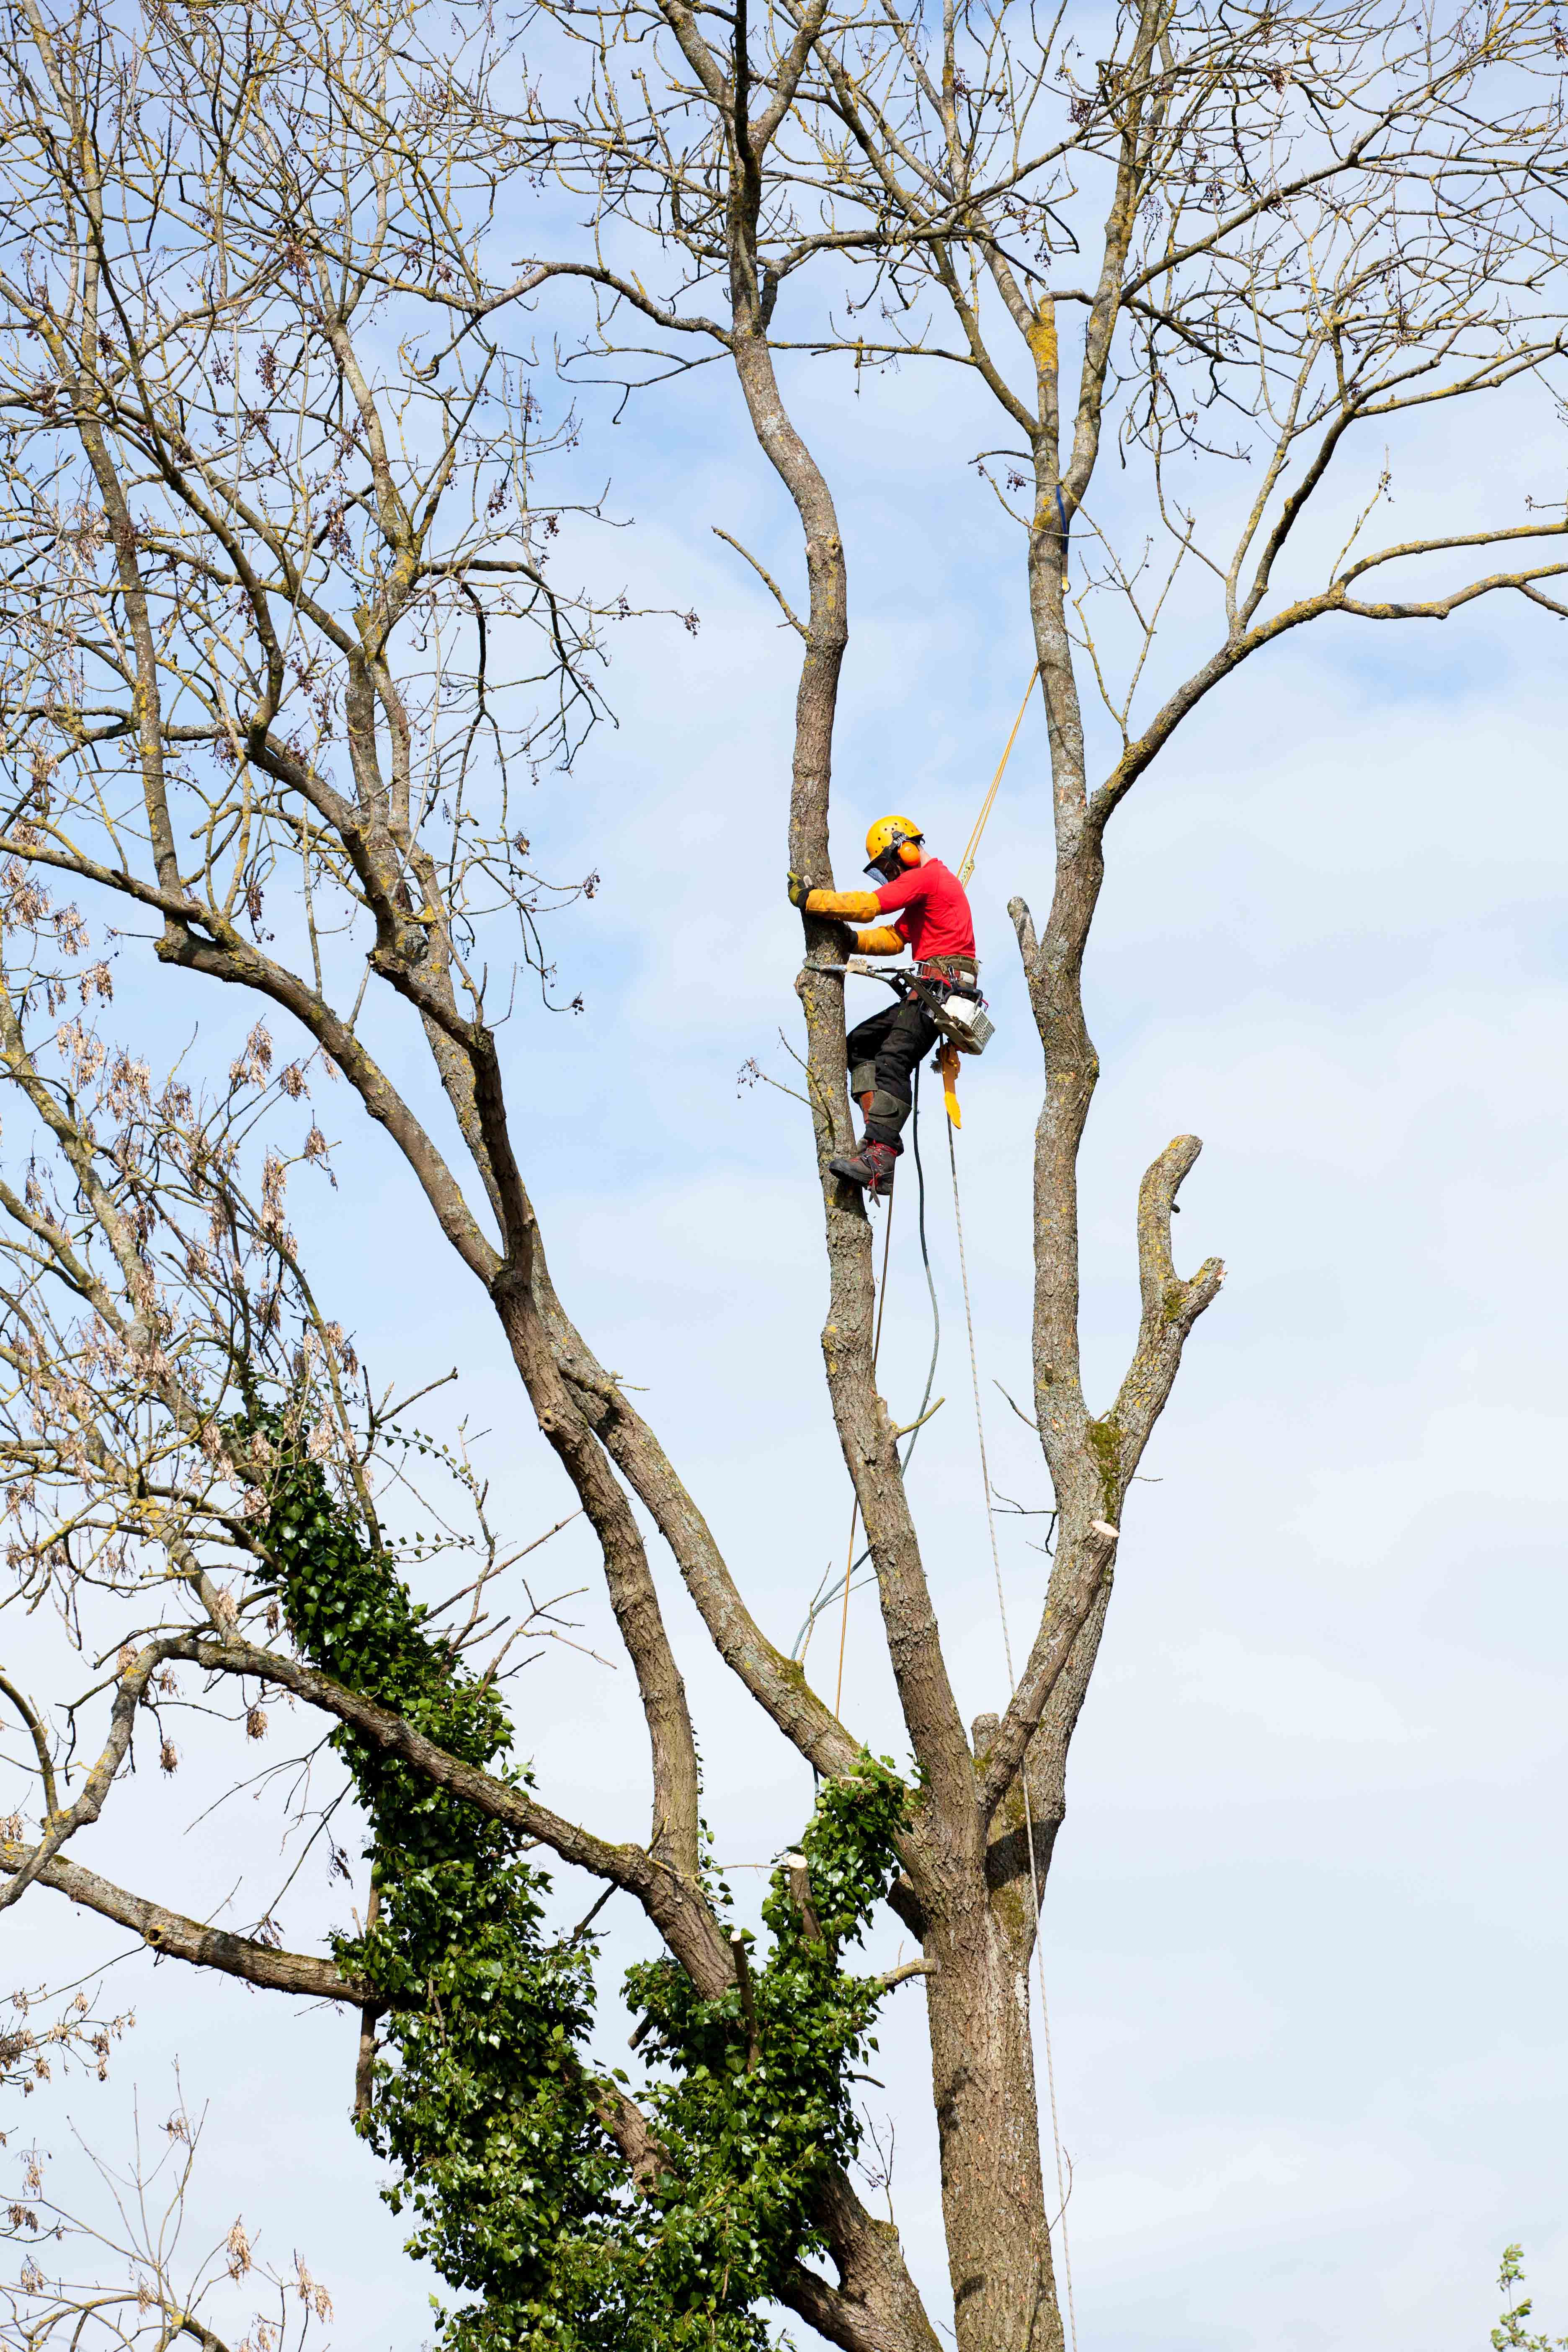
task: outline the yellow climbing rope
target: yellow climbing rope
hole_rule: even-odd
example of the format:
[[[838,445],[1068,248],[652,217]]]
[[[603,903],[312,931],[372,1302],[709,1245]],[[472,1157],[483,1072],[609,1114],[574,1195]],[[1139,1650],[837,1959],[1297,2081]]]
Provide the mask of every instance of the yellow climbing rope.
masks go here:
[[[1030,674],[1024,697],[994,775],[979,813],[957,871],[958,882],[966,888],[973,876],[980,844],[1028,706],[1039,668],[1037,662]],[[942,1082],[944,1104],[951,1129],[961,1128],[963,1119],[956,1092],[959,1066],[959,1052],[950,1040],[942,1045],[938,1059]]]
[[[1025,695],[999,764],[976,820],[957,872],[959,883],[966,887],[973,875],[981,839],[991,813],[1016,741],[1023,722],[1039,670],[1037,662],[1029,676]]]

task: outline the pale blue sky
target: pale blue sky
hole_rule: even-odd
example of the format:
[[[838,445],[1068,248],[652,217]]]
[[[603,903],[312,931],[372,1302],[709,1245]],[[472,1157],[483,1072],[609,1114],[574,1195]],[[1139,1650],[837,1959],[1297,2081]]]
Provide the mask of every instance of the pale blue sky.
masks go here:
[[[1087,991],[1105,1075],[1086,1154],[1086,1332],[1094,1400],[1108,1397],[1133,1328],[1132,1205],[1141,1169],[1174,1131],[1205,1139],[1176,1230],[1182,1266],[1218,1251],[1231,1277],[1198,1332],[1126,1519],[1113,1618],[1075,1752],[1045,1938],[1083,2350],[1470,2352],[1487,2340],[1497,2251],[1521,2238],[1542,2316],[1568,2312],[1563,2166],[1563,1079],[1565,1027],[1560,635],[1516,601],[1426,629],[1322,627],[1283,643],[1209,704],[1118,816]],[[602,872],[603,891],[553,935],[576,1018],[522,1008],[509,1038],[521,1146],[562,1293],[604,1360],[637,1382],[768,1630],[787,1641],[847,1529],[849,1499],[819,1380],[822,1250],[804,1112],[734,1077],[749,1055],[787,1079],[799,931],[781,893],[794,642],[712,524],[796,577],[788,516],[718,371],[647,399],[591,446],[634,530],[587,556],[645,601],[700,610],[700,635],[656,621],[624,629],[609,688],[622,724],[595,737],[574,779],[542,782],[525,819],[544,873]],[[952,378],[908,373],[851,395],[846,373],[795,370],[802,421],[833,467],[851,565],[852,628],[835,795],[838,878],[857,875],[864,824],[896,806],[956,856],[1006,732],[1029,665],[1018,547],[965,462],[987,435]],[[192,2100],[211,2102],[202,2194],[217,2231],[240,2210],[276,2257],[298,2245],[337,2298],[337,2352],[417,2344],[426,2295],[347,2126],[353,2026],[135,1958],[110,1979],[140,2017],[110,2085],[46,2092],[26,2118],[70,2176],[67,2113],[110,2158],[122,2154],[132,2086],[161,2117],[176,2054]],[[1027,723],[984,846],[974,895],[998,1041],[965,1080],[961,1168],[995,1484],[1029,1503],[1045,1492],[1033,1444],[989,1382],[1027,1394],[1029,1142],[1040,1074],[1004,902],[1049,894],[1043,730]],[[489,1318],[338,1092],[339,1192],[297,1177],[290,1205],[334,1306],[385,1378],[460,1365],[510,1521],[524,1536],[567,1507]],[[940,1130],[931,1118],[931,1217],[945,1328],[938,1415],[911,1477],[965,1712],[1003,1696]],[[616,1834],[644,1824],[644,1755],[626,1673],[561,1659],[518,1685],[521,1737],[550,1801]],[[265,1814],[246,1799],[186,1835],[216,1785],[194,1766],[166,1787],[142,1776],[80,1848],[81,1860],[184,1909],[221,1903]],[[694,1616],[667,1577],[699,1719],[721,1858],[763,1862],[799,1829],[809,1780],[704,1655]],[[943,2302],[917,1987],[889,2004],[881,2069],[900,2134],[892,2202],[917,2275]],[[894,1410],[919,1399],[927,1332],[905,1174],[883,1366]],[[11,1919],[15,1974],[29,1982],[124,1942],[39,1892]],[[1444,427],[1396,478],[1401,515],[1474,509],[1465,429]],[[851,1622],[854,1717],[878,1748],[898,1743],[867,1597]],[[149,974],[159,1034],[173,1037],[196,1003],[215,1065],[249,1011]],[[1001,1523],[1016,1642],[1039,1589],[1039,1560]],[[344,1900],[303,1882],[280,1916],[303,1942]],[[616,1903],[608,1978],[640,1941]],[[134,1022],[141,992],[124,958],[117,1013]],[[562,1580],[589,1564],[575,1534],[561,1539]]]

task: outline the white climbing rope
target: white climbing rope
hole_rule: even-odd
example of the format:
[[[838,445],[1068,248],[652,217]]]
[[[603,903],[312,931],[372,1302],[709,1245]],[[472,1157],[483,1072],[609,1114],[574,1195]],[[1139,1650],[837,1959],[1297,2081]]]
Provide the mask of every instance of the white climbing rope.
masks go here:
[[[1034,1955],[1047,2066],[1047,2087],[1058,2198],[1057,2229],[1060,2234],[1071,2347],[1077,2352],[1076,2315],[1066,2214],[1068,2199],[1054,2072],[1054,2061],[1040,1939],[1041,1900],[1036,1863],[1032,1812],[1026,1771],[1021,1772],[1035,1929]],[[989,1476],[956,1163],[953,1127],[948,1123],[947,1133],[962,1286],[963,1297],[978,1445],[990,1544],[1010,1696],[1016,1685],[994,1520],[993,1492]]]
[[[858,1495],[854,1501],[846,1566],[836,1694],[834,1714],[842,1723],[842,1705],[848,1619],[848,1608],[855,1563],[854,1549],[858,1513]],[[893,1203],[890,1192],[888,1198],[881,1278],[879,1289],[872,1364],[872,1380],[874,1388],[887,1296]]]

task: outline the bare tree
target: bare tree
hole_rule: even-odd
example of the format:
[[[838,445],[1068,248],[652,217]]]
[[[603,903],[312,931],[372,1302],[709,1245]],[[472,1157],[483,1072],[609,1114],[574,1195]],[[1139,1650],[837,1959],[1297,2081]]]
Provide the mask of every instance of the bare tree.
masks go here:
[[[84,1542],[162,1544],[194,1611],[120,1664],[100,1762],[7,1853],[11,1888],[61,1886],[194,1961],[378,2011],[384,1986],[333,1961],[208,1935],[80,1872],[64,1849],[106,1801],[156,1675],[177,1668],[288,1690],[337,1722],[373,1811],[378,1759],[635,1898],[663,1937],[672,1975],[640,1980],[656,2047],[692,2084],[697,2049],[725,2050],[737,2101],[784,2099],[777,2018],[834,2017],[835,2089],[870,2009],[839,1958],[878,1886],[921,1940],[955,2327],[963,2352],[1061,2343],[1022,1976],[1064,1807],[1067,1753],[1100,1645],[1127,1490],[1222,1267],[1176,1274],[1170,1216],[1199,1143],[1181,1136],[1152,1160],[1139,1199],[1142,1322],[1116,1398],[1092,1411],[1079,1377],[1077,1158],[1099,1071],[1079,987],[1111,813],[1200,701],[1286,630],[1323,618],[1436,618],[1504,587],[1550,606],[1567,521],[1552,494],[1505,514],[1479,474],[1451,532],[1377,543],[1394,436],[1452,400],[1554,422],[1563,355],[1561,36],[1543,5],[1420,16],[1384,4],[1247,14],[1142,0],[1102,20],[1100,58],[1006,0],[942,18],[790,0],[760,21],[671,1],[534,19],[549,72],[535,79],[476,16],[455,62],[412,12],[49,17],[26,0],[5,98],[8,581],[4,614],[11,922],[53,955],[14,975],[6,1066],[69,1171],[58,1200],[5,1197],[23,1275],[74,1292],[107,1332],[123,1404],[81,1385],[74,1328],[12,1343],[29,1446],[62,1444],[48,1496],[96,1494],[26,1546],[24,1574],[81,1579]],[[511,764],[567,748],[589,719],[605,614],[552,586],[536,468],[555,451],[509,322],[542,303],[630,383],[722,357],[799,523],[806,609],[763,573],[802,640],[787,836],[790,866],[827,885],[830,759],[849,610],[847,561],[830,486],[789,412],[781,352],[957,366],[992,395],[1008,445],[978,459],[1024,530],[1024,583],[1048,719],[1054,851],[1049,916],[1012,908],[1046,1065],[1035,1166],[1035,1417],[1059,1515],[1052,1577],[1016,1686],[966,1734],[948,1676],[892,1423],[873,1380],[875,1284],[866,1214],[825,1171],[848,1141],[839,929],[808,920],[800,982],[828,1265],[826,1387],[868,1539],[916,1782],[892,1802],[854,1736],[761,1628],[660,1441],[576,1328],[551,1283],[509,1108],[492,919],[518,920],[536,967],[542,895],[507,799]],[[326,1328],[281,1234],[279,1173],[255,1210],[195,1107],[123,1072],[77,1012],[46,1072],[26,1021],[58,991],[82,919],[46,898],[59,878],[153,917],[161,962],[251,992],[343,1079],[415,1176],[444,1239],[491,1300],[532,1409],[592,1527],[647,1728],[652,1789],[647,1843],[612,1845],[427,1728],[383,1688],[322,1668],[300,1607],[258,1641],[238,1614],[292,1575],[283,1528],[300,1447],[336,1466],[335,1509],[384,1549]],[[813,1862],[779,1874],[775,1956],[761,1977],[703,1869],[695,1738],[630,1489],[659,1529],[716,1651],[826,1787]],[[774,2209],[794,2218],[759,2269],[710,2268],[709,2321],[736,2329],[767,2292],[850,2352],[907,2352],[935,2341],[895,2239],[854,2194],[837,2122]],[[566,2068],[606,2148],[650,2275],[675,2242],[651,2221],[699,2172],[706,2123]],[[227,1435],[222,1412],[169,1371],[172,1334],[201,1328],[237,1377],[284,1291],[318,1354],[278,1363]],[[582,194],[582,226],[521,268],[497,267],[497,192],[533,177]],[[250,1225],[270,1273],[226,1259],[222,1311],[187,1248],[196,1213]],[[827,1904],[837,1790],[868,1820],[886,1798],[892,1880],[868,1843]],[[369,1036],[400,1015],[428,1048],[424,1092],[395,1087]],[[149,1444],[178,1454],[173,1525],[154,1527],[133,1475]],[[625,2285],[597,2272],[572,2309],[629,2340]],[[537,642],[546,699],[504,692],[490,661]],[[146,1255],[163,1218],[204,1301],[197,1315]],[[207,1572],[212,1546],[262,1580],[239,1602]],[[260,1024],[230,1089],[267,1078],[272,1043]],[[98,1115],[134,1145],[100,1144],[85,1088],[122,1092]]]
[[[297,2252],[287,2272],[258,2260],[242,2216],[236,2219],[221,2242],[193,2258],[184,2242],[190,2234],[189,2201],[205,2118],[189,2114],[176,2082],[174,2105],[164,2123],[145,2135],[138,2115],[132,2160],[122,2173],[89,2150],[98,2191],[99,2216],[87,2220],[58,2204],[49,2192],[46,2163],[36,2147],[24,2152],[1,2235],[25,2251],[17,2283],[5,2289],[0,2337],[17,2352],[40,2352],[56,2341],[126,2347],[146,2344],[163,2347],[187,2338],[204,2352],[229,2352],[225,2339],[210,2324],[216,2297],[250,2302],[254,2313],[236,2352],[296,2352],[334,2314],[331,2296]],[[59,2251],[79,2244],[93,2279],[64,2276]],[[100,2281],[106,2267],[118,2274],[110,2287]],[[43,2261],[58,2272],[47,2279]]]

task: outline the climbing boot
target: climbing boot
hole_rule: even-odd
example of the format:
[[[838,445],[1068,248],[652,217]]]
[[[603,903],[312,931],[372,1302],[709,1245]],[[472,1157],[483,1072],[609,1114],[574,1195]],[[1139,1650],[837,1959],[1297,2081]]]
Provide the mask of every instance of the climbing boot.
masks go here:
[[[872,1196],[886,1198],[890,1196],[896,1162],[901,1150],[901,1145],[866,1139],[853,1157],[832,1159],[828,1164],[830,1172],[841,1179],[861,1186]]]

